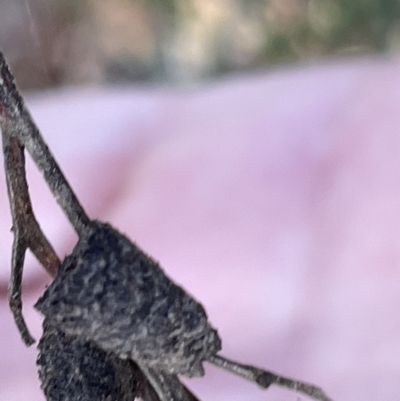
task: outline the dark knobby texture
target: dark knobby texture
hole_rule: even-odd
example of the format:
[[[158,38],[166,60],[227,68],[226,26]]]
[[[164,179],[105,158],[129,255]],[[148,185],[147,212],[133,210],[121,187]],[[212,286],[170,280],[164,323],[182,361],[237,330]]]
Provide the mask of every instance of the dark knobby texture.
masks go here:
[[[53,326],[45,319],[43,326],[43,334],[38,346],[40,353],[37,360],[39,367],[39,376],[42,383],[42,388],[48,401],[134,401],[140,390],[140,384],[137,380],[137,370],[131,361],[123,360],[112,354],[100,349],[92,343],[85,341],[74,336],[69,336]]]
[[[156,263],[125,237],[107,224],[93,222],[92,227],[86,234],[81,236],[72,254],[64,260],[55,279],[38,302],[36,306],[53,324],[69,335],[75,335],[94,342],[102,349],[114,352],[122,358],[130,358],[140,366],[175,374],[183,374],[189,376],[200,376],[204,374],[202,362],[219,351],[222,345],[216,331],[208,323],[206,314],[203,307],[170,280]]]

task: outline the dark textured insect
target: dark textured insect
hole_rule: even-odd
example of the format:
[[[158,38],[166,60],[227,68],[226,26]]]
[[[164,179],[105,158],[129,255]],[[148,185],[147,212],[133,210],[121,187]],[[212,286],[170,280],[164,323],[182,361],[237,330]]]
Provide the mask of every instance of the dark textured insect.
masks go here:
[[[147,256],[135,245],[109,225],[94,221],[86,235],[81,237],[72,254],[64,260],[54,280],[36,306],[53,324],[69,335],[75,335],[97,344],[100,348],[114,353],[120,357],[134,360],[139,366],[189,376],[204,376],[202,363],[221,349],[221,342],[216,331],[209,326],[204,308],[170,280],[153,260]]]
[[[130,360],[123,360],[114,355],[99,348],[93,344],[75,336],[70,336],[54,326],[45,318],[43,325],[43,334],[38,346],[39,354],[37,361],[39,368],[39,376],[42,382],[42,388],[48,401],[76,400],[79,393],[81,401],[133,401],[141,392],[140,386],[143,381],[138,381],[138,368]]]
[[[28,112],[2,54],[0,52],[0,116],[7,183],[13,221],[14,238],[9,296],[10,307],[23,340],[28,346],[34,342],[27,328],[22,314],[21,283],[25,252],[29,248],[47,270],[55,279],[35,306],[45,316],[43,336],[39,344],[39,374],[46,397],[50,401],[70,400],[75,401],[129,401],[139,396],[145,401],[199,401],[180,381],[177,375],[204,376],[203,362],[208,362],[254,382],[264,388],[274,384],[289,388],[321,401],[332,401],[320,388],[257,368],[230,361],[218,354],[221,348],[221,342],[215,329],[209,324],[203,307],[166,276],[161,268],[137,246],[109,225],[89,219],[55,161]],[[31,205],[25,174],[24,148],[29,152],[78,235],[79,240],[72,253],[61,263],[36,220]],[[68,378],[69,387],[60,377]]]
[[[133,401],[138,397],[147,401],[155,401],[159,399],[151,384],[133,361],[128,359],[122,359],[114,354],[101,349],[91,342],[86,341],[76,336],[70,336],[53,326],[46,318],[43,323],[43,334],[38,346],[39,354],[37,361],[39,368],[39,376],[42,382],[42,389],[48,401]],[[179,382],[176,376],[170,375],[161,376],[168,385],[165,391],[172,387],[175,393],[169,399],[186,399],[190,401],[197,401],[194,395]]]

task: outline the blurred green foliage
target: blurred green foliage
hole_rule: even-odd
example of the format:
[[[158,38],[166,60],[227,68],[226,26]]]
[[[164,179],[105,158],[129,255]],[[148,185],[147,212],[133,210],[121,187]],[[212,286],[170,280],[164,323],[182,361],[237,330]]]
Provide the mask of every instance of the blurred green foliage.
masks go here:
[[[388,37],[393,27],[397,26],[400,16],[400,2],[397,0],[336,0],[338,10],[329,37],[329,45],[328,50],[335,50],[341,47],[348,46],[349,42],[355,45],[363,45],[379,51],[385,50],[388,41]]]
[[[251,18],[262,28],[257,30],[259,46],[246,54],[248,59],[237,64],[234,55],[230,58],[226,56],[226,48],[234,49],[234,45],[230,45],[216,37],[215,41],[222,46],[214,56],[214,67],[208,71],[208,75],[224,73],[233,70],[266,67],[278,64],[305,60],[334,55],[360,55],[369,53],[389,51],[397,47],[400,40],[400,0],[231,0],[221,1],[225,4],[227,19],[230,14],[229,8],[236,8],[236,14],[240,14],[244,20]],[[174,15],[174,24],[178,19],[178,25],[174,28],[179,30],[179,23],[188,16],[181,12],[183,0],[155,0],[149,1],[141,0],[148,7]],[[234,32],[235,24],[227,24],[230,28],[224,29],[222,20],[218,35],[227,37],[234,41],[237,37]],[[200,1],[187,0],[183,3],[194,5],[194,13]]]
[[[279,21],[272,21],[270,25],[270,40],[266,41],[263,51],[263,59],[265,63],[276,63],[314,58],[322,56],[340,54],[360,54],[387,51],[394,41],[398,41],[400,12],[400,2],[395,0],[310,0],[308,1],[299,1],[302,5],[301,9],[288,24],[280,25]]]

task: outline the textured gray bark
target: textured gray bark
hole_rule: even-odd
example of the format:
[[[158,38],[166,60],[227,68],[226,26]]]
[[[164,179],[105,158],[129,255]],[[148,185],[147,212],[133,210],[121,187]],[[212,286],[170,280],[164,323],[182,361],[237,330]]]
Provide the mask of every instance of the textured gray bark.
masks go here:
[[[92,222],[91,229],[81,236],[72,254],[64,260],[54,280],[37,303],[35,307],[41,312],[55,325],[67,334],[79,336],[95,343],[104,350],[111,351],[123,358],[130,358],[142,366],[174,374],[183,374],[189,376],[202,376],[204,372],[202,363],[221,349],[221,342],[216,332],[209,324],[203,307],[166,276],[157,263],[146,255],[135,245],[109,225],[98,222]]]

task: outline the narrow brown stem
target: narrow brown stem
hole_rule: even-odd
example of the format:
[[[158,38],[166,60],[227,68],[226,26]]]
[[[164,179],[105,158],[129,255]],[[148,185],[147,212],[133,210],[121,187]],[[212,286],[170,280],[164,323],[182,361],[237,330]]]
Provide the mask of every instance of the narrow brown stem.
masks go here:
[[[22,300],[21,291],[23,267],[26,249],[30,248],[34,254],[49,273],[54,276],[60,264],[58,257],[45,236],[41,230],[33,213],[28,187],[25,174],[25,162],[23,146],[19,143],[18,139],[9,134],[11,131],[9,125],[3,125],[2,131],[5,171],[13,223],[14,243],[13,241],[11,268],[11,278],[9,288],[9,303],[17,326],[25,343],[30,346],[34,341],[28,330],[22,314]]]
[[[13,223],[14,239],[12,255],[11,279],[9,289],[9,303],[17,326],[25,343],[30,346],[34,341],[29,332],[22,313],[22,302],[21,289],[25,252],[29,248],[51,276],[55,276],[59,266],[60,261],[51,245],[43,233],[34,215],[28,189],[26,177],[24,149],[26,148],[43,175],[57,201],[64,211],[79,236],[83,234],[89,225],[90,221],[49,150],[25,106],[24,102],[15,85],[13,77],[0,51],[0,124],[2,135],[6,177]]]
[[[288,388],[295,391],[302,393],[318,401],[332,401],[332,399],[328,397],[322,389],[314,385],[289,378],[262,369],[247,365],[241,364],[237,362],[229,360],[224,357],[217,355],[208,358],[208,361],[219,367],[246,379],[255,383],[264,388],[267,388],[273,384]]]
[[[21,145],[24,146],[31,155],[38,168],[42,173],[53,194],[79,236],[83,234],[86,229],[90,224],[90,219],[89,219],[52,155],[48,147],[41,136],[26,107],[22,98],[17,89],[12,75],[1,52],[0,53],[0,125],[4,135],[11,135],[18,139]],[[7,126],[12,127],[12,131],[5,134],[3,129]]]
[[[12,254],[12,261],[11,278],[9,288],[9,305],[14,317],[14,320],[23,340],[28,347],[35,342],[28,329],[22,313],[22,295],[21,290],[23,266],[26,249],[25,241],[18,235],[18,231],[15,231]]]

